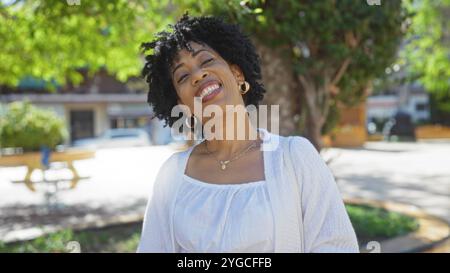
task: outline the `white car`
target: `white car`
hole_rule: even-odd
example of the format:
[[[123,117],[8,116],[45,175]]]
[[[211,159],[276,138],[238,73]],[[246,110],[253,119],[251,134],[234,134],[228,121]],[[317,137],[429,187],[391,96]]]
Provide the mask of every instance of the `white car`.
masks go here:
[[[117,129],[110,129],[106,131],[100,136],[96,138],[87,138],[74,141],[73,146],[76,147],[84,147],[96,149],[99,148],[128,147],[133,146],[148,146],[152,144],[149,137],[148,133],[143,129],[134,128],[130,129],[126,128],[121,128]]]

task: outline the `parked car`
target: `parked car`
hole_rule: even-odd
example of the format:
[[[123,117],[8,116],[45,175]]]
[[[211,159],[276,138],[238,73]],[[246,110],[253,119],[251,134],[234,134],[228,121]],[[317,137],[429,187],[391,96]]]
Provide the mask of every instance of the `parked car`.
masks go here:
[[[411,115],[407,113],[399,111],[386,123],[383,129],[383,134],[387,140],[391,140],[395,138],[395,139],[409,141],[415,141],[415,128],[413,122],[412,124]]]
[[[152,144],[148,134],[144,129],[134,128],[120,128],[118,129],[111,129],[107,130],[100,136],[96,138],[87,138],[74,141],[73,146],[76,147],[85,147],[97,149],[98,148],[126,147],[135,146],[147,146]]]

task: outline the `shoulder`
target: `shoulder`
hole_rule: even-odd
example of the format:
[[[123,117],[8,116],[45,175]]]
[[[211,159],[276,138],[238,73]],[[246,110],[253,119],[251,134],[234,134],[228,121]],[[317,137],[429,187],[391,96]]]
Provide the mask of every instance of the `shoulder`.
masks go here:
[[[315,148],[313,144],[306,138],[302,136],[284,136],[272,133],[264,129],[259,129],[264,132],[266,137],[264,140],[264,148],[269,151],[281,150],[284,153],[290,153],[293,159],[315,158],[320,157],[318,152]]]
[[[285,143],[284,148],[288,150],[292,155],[295,159],[306,159],[310,158],[310,159],[315,157],[320,156],[318,152],[312,143],[306,138],[302,136],[288,136],[286,137],[280,137],[281,141]]]
[[[183,172],[185,158],[188,156],[188,153],[191,148],[186,149],[188,150],[174,152],[166,159],[164,161],[159,169],[156,179],[154,183],[155,187],[160,189],[170,187],[175,184],[173,182],[177,180],[179,176],[179,174]]]
[[[300,167],[313,171],[323,170],[323,168],[327,167],[325,162],[320,154],[315,147],[307,138],[300,136],[290,136],[284,138],[285,143],[284,147],[288,150],[284,152],[289,153],[292,161]]]
[[[186,160],[190,152],[193,147],[190,147],[186,149],[181,151],[177,151],[171,154],[163,163],[161,167],[161,170],[171,170],[172,172],[182,167],[185,158]]]

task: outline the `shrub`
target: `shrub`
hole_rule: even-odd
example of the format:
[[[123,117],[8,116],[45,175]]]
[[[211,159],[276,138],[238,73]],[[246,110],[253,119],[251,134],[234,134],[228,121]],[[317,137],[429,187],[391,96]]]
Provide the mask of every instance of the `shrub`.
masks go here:
[[[395,212],[388,211],[383,209],[362,205],[351,205],[347,204],[346,208],[354,228],[358,236],[371,237],[392,237],[404,235],[410,232],[417,230],[419,226],[417,220],[411,217]]]
[[[57,114],[51,111],[37,108],[32,105],[28,102],[14,102],[9,104],[5,113],[0,116],[0,147],[4,148],[8,147],[23,148],[24,151],[34,151],[39,150],[43,145],[53,149],[57,145],[62,143],[68,135],[66,126],[64,120],[57,116]]]
[[[80,247],[80,252],[85,253],[135,253],[140,239],[142,222],[118,225],[97,229],[89,229],[81,231],[74,231],[70,229],[64,229],[50,234],[44,235],[32,240],[12,243],[3,243],[0,240],[0,253],[60,253],[71,252],[72,248],[69,247],[69,242],[73,241],[79,243]]]

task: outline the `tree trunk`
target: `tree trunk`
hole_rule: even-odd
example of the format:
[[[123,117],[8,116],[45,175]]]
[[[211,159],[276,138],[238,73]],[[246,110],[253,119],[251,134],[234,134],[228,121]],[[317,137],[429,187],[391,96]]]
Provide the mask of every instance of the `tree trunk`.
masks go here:
[[[320,151],[323,145],[322,141],[321,132],[323,125],[323,121],[322,123],[323,118],[320,114],[318,110],[319,109],[309,109],[309,107],[307,113],[306,111],[305,133],[305,137],[313,144],[317,151],[321,152]]]
[[[271,48],[264,45],[260,42],[254,39],[254,44],[255,44],[261,57],[262,78],[264,79],[264,86],[267,91],[260,105],[268,105],[270,110],[270,105],[279,105],[279,119],[275,122],[279,123],[279,134],[285,136],[299,134],[298,126],[300,118],[300,111],[298,103],[300,94],[297,93],[298,87],[296,77],[294,73],[286,73],[286,71],[293,71],[292,64],[289,59],[283,58],[282,54],[283,50],[281,49]],[[268,119],[268,127],[272,127],[270,125],[272,121]],[[266,128],[271,130],[273,128]]]
[[[298,78],[302,91],[302,96],[306,110],[305,130],[304,133],[305,137],[312,143],[319,153],[323,145],[321,132],[328,114],[329,108],[330,95],[327,91],[327,87],[329,83],[328,77],[324,76],[325,81],[321,84],[315,84],[311,78],[303,75],[299,75]]]

